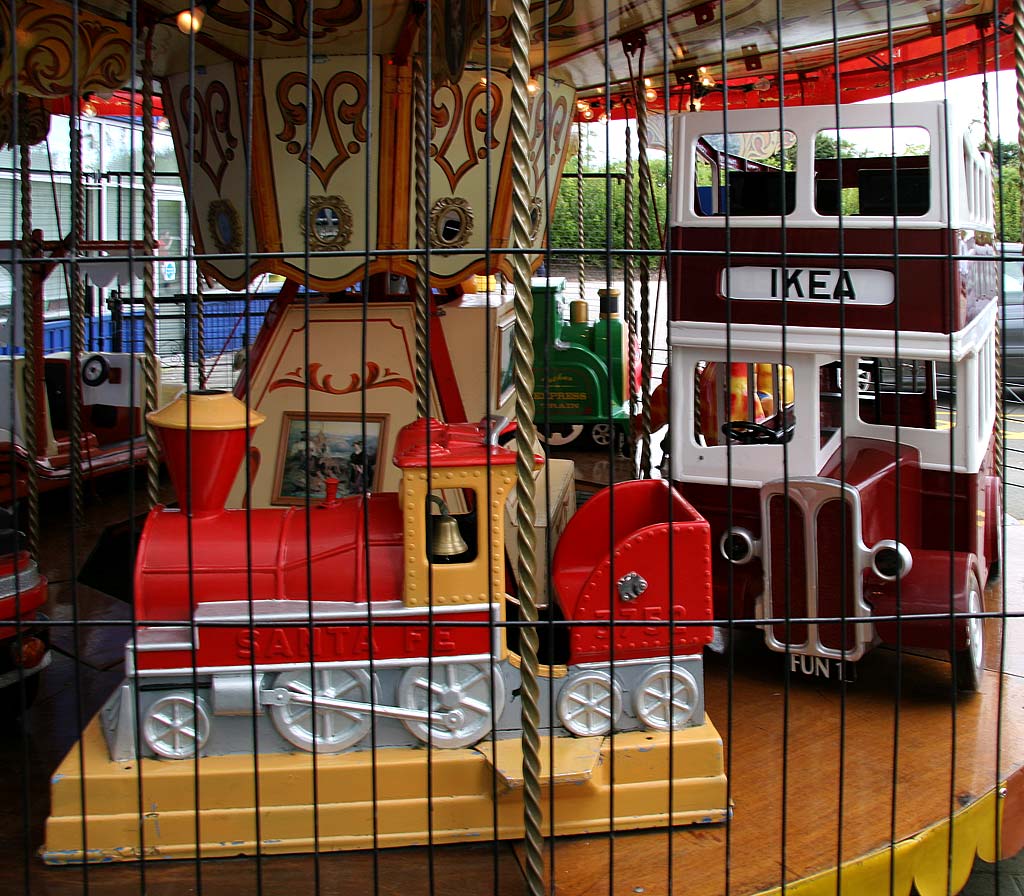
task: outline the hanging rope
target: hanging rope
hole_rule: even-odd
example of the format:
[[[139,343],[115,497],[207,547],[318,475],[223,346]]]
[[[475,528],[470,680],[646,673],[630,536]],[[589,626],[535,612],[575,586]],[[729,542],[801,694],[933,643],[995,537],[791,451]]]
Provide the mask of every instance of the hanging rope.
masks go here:
[[[578,283],[580,300],[586,301],[585,287],[586,283],[585,257],[582,250],[584,245],[584,187],[583,164],[584,151],[582,123],[580,120],[577,124],[578,143],[577,164],[577,238],[580,251],[578,255]]]
[[[77,529],[84,521],[83,482],[83,446],[81,360],[85,353],[85,307],[84,282],[79,264],[73,261],[81,254],[80,245],[84,239],[85,221],[85,194],[82,167],[82,137],[80,112],[72,115],[71,164],[73,191],[71,243],[73,249],[72,260],[68,273],[70,278],[69,309],[71,326],[70,427],[70,464],[73,518],[73,528]]]
[[[648,137],[647,103],[643,81],[643,51],[641,50],[639,72],[634,80],[638,138],[639,196],[639,223],[638,246],[642,253],[639,262],[640,298],[641,396],[642,427],[641,438],[640,472],[642,478],[651,478],[651,385],[652,355],[650,339],[650,261],[646,251],[650,246],[651,190],[651,178],[647,153]]]
[[[205,326],[203,278],[198,266],[198,262],[194,262],[195,267],[196,299],[195,313],[196,319],[196,353],[198,372],[198,383],[201,390],[207,388],[207,377],[205,347]]]
[[[147,34],[141,68],[142,82],[143,172],[143,229],[144,255],[150,258],[155,257],[154,212],[155,163],[153,140],[154,136],[152,34],[151,27]],[[157,408],[156,310],[153,263],[148,260],[143,266],[145,409],[146,414]],[[155,427],[146,425],[147,499],[151,507],[159,503],[159,449]]]
[[[530,43],[529,26],[529,0],[513,0],[511,12],[511,142],[513,211],[510,236],[514,294],[515,321],[513,358],[516,401],[518,584],[522,616],[521,653],[522,742],[524,787],[525,883],[529,896],[540,896],[544,893],[540,763],[537,605],[536,600],[536,560],[534,443],[536,438],[534,393],[533,304],[530,278],[530,260],[522,251],[531,247],[529,198],[533,193],[529,181],[527,127],[530,119],[527,88]]]
[[[417,416],[421,418],[428,416],[428,391],[429,385],[428,340],[429,290],[426,251],[429,221],[427,205],[428,201],[427,167],[429,163],[429,136],[427,81],[422,56],[416,55],[413,61],[413,110],[415,145],[415,189],[416,245],[419,250],[416,257],[415,337],[416,389]]]
[[[36,429],[39,411],[36,399],[36,381],[41,372],[36,370],[37,340],[43,335],[36,332],[35,284],[32,265],[28,260],[36,254],[31,225],[31,162],[29,145],[24,143],[19,146],[22,241],[21,251],[22,257],[22,323],[24,350],[23,385],[24,429],[21,434],[27,455],[27,495],[28,539],[30,551],[37,555],[40,536],[39,483],[35,459],[47,447],[38,445]]]

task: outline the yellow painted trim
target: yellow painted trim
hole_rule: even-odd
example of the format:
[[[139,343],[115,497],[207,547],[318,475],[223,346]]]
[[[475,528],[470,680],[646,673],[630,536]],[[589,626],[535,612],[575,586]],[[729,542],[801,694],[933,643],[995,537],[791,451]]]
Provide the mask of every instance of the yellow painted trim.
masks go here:
[[[537,674],[542,677],[547,678],[562,678],[568,676],[568,667],[563,664],[559,664],[551,666],[544,664],[539,664],[537,668]],[[521,668],[521,656],[509,651],[508,658],[510,665],[517,669]]]
[[[306,753],[216,756],[177,762],[152,759],[123,763],[110,761],[97,715],[51,778],[51,809],[42,856],[50,864],[165,858],[232,856],[256,853],[256,784],[259,780],[260,851],[265,854],[360,849],[427,844],[518,838],[523,836],[523,792],[511,779],[495,788],[494,758],[514,765],[519,741],[479,744],[476,749],[434,750],[399,748],[379,748],[374,763],[370,750],[316,756]],[[668,734],[635,731],[602,740],[597,761],[589,755],[590,775],[574,774],[551,783],[556,801],[555,832],[561,835],[632,829],[723,822],[727,813],[722,741],[709,720],[703,725]],[[559,757],[593,749],[592,741],[561,737]],[[321,802],[313,806],[314,763]],[[608,817],[614,785],[614,817]]]
[[[890,848],[884,848],[842,864],[842,892],[854,894],[886,893],[892,896],[907,896],[915,885],[920,896],[941,896],[960,892],[969,878],[976,855],[987,862],[996,862],[997,830],[1001,828],[1003,808],[997,793],[1004,792],[1004,786],[993,790],[953,815],[952,862],[948,860],[949,834],[949,818],[945,819],[895,844],[895,856]],[[833,896],[837,891],[838,869],[833,868],[807,878],[787,883],[785,891],[790,896]],[[782,886],[760,892],[757,896],[775,896],[782,893]],[[951,883],[947,888],[947,873],[951,868]]]

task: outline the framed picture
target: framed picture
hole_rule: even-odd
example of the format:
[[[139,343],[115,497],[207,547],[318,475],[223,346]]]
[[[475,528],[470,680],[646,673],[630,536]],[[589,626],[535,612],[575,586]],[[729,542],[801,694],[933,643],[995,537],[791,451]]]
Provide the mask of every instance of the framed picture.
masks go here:
[[[304,504],[308,487],[311,500],[323,499],[326,494],[326,479],[338,479],[337,497],[377,491],[380,487],[381,468],[379,453],[381,446],[386,445],[387,414],[367,415],[365,419],[355,414],[329,413],[310,413],[308,420],[303,412],[285,411],[283,416],[272,500],[273,504]]]
[[[505,321],[498,324],[497,356],[498,382],[497,397],[495,408],[499,408],[509,400],[514,392],[513,346],[515,317],[510,317]]]

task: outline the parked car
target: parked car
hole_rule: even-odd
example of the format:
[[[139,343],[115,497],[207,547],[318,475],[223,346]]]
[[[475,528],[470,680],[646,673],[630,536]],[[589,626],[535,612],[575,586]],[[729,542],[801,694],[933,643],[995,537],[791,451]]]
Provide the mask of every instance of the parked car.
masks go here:
[[[1008,400],[1024,401],[1024,262],[1021,258],[1020,244],[1004,245],[1007,259],[1004,266],[1003,289],[1003,372],[1004,392]]]

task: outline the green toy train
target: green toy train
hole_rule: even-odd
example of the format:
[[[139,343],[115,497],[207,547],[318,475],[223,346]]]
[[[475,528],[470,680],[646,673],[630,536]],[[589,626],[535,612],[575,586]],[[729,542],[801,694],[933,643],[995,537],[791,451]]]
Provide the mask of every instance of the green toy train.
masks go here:
[[[581,299],[570,301],[565,294],[566,280],[561,277],[539,277],[532,280],[534,307],[534,331],[535,419],[540,437],[552,447],[592,447],[603,450],[612,444],[619,449],[628,444],[631,434],[630,405],[639,392],[640,365],[635,343],[620,313],[618,289],[601,289],[599,318],[591,321],[588,303]]]

